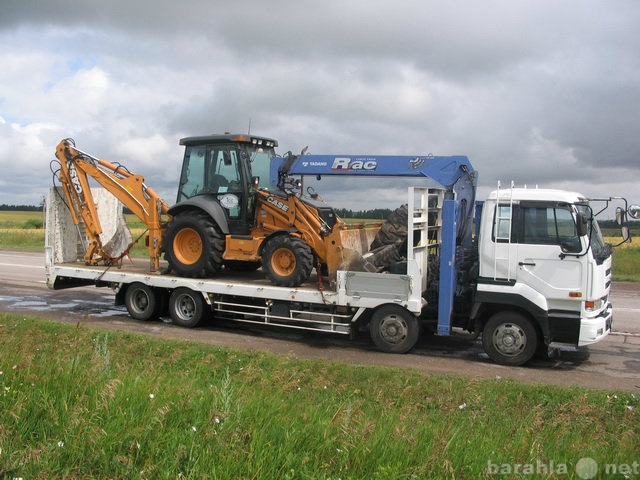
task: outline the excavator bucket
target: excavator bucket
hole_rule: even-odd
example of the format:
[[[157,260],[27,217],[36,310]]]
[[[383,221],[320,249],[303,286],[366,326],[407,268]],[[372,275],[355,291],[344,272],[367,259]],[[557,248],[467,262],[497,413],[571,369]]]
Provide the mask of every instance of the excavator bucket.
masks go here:
[[[56,254],[55,263],[82,261],[84,257],[89,240],[82,223],[76,226],[73,221],[72,216],[65,201],[61,187],[52,187],[47,198],[48,220],[46,228],[46,237],[47,251]],[[122,204],[112,195],[104,189],[98,188],[92,190],[94,200],[98,206],[98,209],[102,231],[100,238],[104,246],[102,250],[112,258],[118,258],[124,253],[131,243],[132,236],[127,226],[122,210]]]
[[[104,234],[100,235],[103,242],[103,250],[110,258],[120,258],[130,247],[133,241],[131,232],[123,216],[119,215],[117,225],[115,231],[110,238],[106,241]]]

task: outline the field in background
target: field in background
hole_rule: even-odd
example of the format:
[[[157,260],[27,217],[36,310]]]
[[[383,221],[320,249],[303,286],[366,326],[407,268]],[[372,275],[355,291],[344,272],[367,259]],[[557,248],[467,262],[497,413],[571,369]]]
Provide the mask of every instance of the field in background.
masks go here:
[[[220,478],[291,479],[506,478],[521,478],[525,467],[534,478],[574,478],[579,461],[587,456],[603,466],[629,466],[638,458],[640,401],[636,394],[528,384],[503,379],[483,380],[452,375],[429,375],[418,371],[307,360],[155,338],[120,332],[111,332],[0,313],[0,478]]]
[[[44,245],[43,212],[28,212],[0,211],[0,248],[13,249],[42,250]],[[613,277],[615,281],[640,281],[640,231],[633,230],[634,240],[631,244],[626,244],[614,249],[613,260]],[[140,238],[139,242],[131,248],[131,256],[141,257],[145,256],[147,251],[144,245],[144,236],[146,229],[145,225],[133,215],[127,215],[126,217],[134,240]],[[615,245],[621,241],[621,237],[617,235],[617,229],[605,229],[606,241]],[[356,223],[367,222],[367,220],[359,219],[351,219],[350,221]]]

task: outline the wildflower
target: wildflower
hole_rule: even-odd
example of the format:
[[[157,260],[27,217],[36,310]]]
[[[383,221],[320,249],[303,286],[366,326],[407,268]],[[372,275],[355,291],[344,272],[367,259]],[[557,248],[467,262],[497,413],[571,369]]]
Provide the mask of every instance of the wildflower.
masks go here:
[[[60,448],[64,447],[64,443],[63,441],[59,441],[57,444],[58,447]]]
[[[149,396],[150,399],[154,399],[155,397],[156,396],[152,393],[150,393]]]
[[[628,405],[626,406],[629,411],[633,411],[634,409],[634,407],[630,405]]]
[[[213,423],[218,424],[222,423],[221,422],[220,418],[216,417],[213,419]]]
[[[463,409],[467,408],[467,404],[465,403],[462,404],[457,407],[461,410],[465,410]]]
[[[194,432],[198,431],[197,430],[195,426],[193,426],[191,427]]]

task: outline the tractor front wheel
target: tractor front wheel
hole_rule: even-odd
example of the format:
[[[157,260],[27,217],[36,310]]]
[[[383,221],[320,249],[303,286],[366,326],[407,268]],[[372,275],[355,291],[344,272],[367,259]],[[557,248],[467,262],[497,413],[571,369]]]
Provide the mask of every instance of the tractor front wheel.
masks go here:
[[[302,239],[288,235],[278,235],[268,240],[262,254],[262,267],[267,276],[274,285],[290,287],[298,286],[308,279],[313,267],[313,254],[310,248]]]

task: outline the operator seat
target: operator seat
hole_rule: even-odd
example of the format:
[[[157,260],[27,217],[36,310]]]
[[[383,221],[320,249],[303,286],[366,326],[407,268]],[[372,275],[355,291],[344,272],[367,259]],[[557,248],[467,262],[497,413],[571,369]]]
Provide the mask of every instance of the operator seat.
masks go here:
[[[214,175],[210,175],[208,185],[208,190],[214,193],[218,193],[220,187],[228,186],[228,182],[226,178],[222,175],[216,174],[212,174]]]

